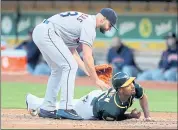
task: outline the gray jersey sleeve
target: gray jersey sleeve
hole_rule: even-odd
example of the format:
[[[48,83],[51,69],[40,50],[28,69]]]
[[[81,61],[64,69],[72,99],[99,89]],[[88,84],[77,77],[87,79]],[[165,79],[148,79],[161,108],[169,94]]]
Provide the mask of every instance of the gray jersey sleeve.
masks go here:
[[[95,26],[91,21],[87,21],[84,23],[83,24],[81,29],[80,40],[79,42],[83,44],[87,44],[88,46],[92,47],[94,40],[96,36],[96,33]]]

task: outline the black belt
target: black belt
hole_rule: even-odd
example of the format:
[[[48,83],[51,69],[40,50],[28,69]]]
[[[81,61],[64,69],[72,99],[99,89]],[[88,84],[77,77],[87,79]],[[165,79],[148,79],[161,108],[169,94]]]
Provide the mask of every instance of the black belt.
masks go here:
[[[46,18],[43,22],[43,23],[48,24],[49,22]]]

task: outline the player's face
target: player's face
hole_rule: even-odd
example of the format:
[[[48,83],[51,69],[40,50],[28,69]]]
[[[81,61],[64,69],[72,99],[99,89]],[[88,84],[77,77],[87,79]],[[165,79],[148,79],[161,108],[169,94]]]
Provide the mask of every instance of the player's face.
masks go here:
[[[122,88],[123,90],[124,95],[130,96],[135,94],[135,87],[133,83],[132,83],[126,87]]]
[[[106,18],[102,24],[101,24],[100,28],[100,32],[105,33],[105,32],[110,30],[111,29],[111,25],[109,21],[108,21]]]

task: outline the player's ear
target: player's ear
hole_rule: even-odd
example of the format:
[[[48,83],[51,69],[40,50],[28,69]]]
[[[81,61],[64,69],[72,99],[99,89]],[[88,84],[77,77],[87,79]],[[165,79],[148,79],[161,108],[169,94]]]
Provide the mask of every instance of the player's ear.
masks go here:
[[[100,19],[100,23],[102,24],[103,23],[103,19]]]
[[[105,18],[107,17],[104,17],[104,22],[105,22],[109,21]]]
[[[100,23],[104,23],[105,19],[105,17],[103,17],[102,19],[101,17]]]

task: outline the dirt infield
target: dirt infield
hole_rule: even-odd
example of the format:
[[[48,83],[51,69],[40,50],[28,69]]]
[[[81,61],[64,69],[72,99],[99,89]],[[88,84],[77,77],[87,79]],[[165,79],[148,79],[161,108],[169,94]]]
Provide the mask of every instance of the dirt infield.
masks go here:
[[[40,129],[131,129],[148,129],[152,128],[157,129],[176,129],[177,125],[177,120],[176,122],[177,114],[175,113],[151,113],[151,114],[155,121],[149,122],[147,122],[143,121],[143,117],[140,119],[134,119],[123,121],[108,122],[104,121],[78,121],[50,119],[39,118],[38,116],[34,117],[31,116],[26,110],[22,109],[18,110],[19,109],[12,110],[14,109],[3,109],[2,112],[2,128],[11,128],[22,129],[27,128],[33,129],[37,128]]]
[[[12,129],[65,129],[177,129],[177,113],[151,113],[151,117],[155,120],[151,122],[147,122],[143,121],[143,113],[141,119],[134,119],[123,121],[118,122],[94,121],[79,121],[63,120],[45,119],[37,117],[33,117],[24,109],[2,109],[1,112],[1,118],[2,128],[7,129],[7,128]],[[31,82],[47,84],[47,77],[45,76],[34,77],[29,75],[16,75],[12,76],[8,75],[2,75],[1,79],[2,81],[19,82]],[[177,84],[175,83],[159,82],[140,82],[140,84],[144,86],[144,88],[148,89],[169,90],[176,90],[177,92]],[[89,79],[85,78],[77,78],[76,81],[76,85],[79,86],[91,86],[93,85]]]

